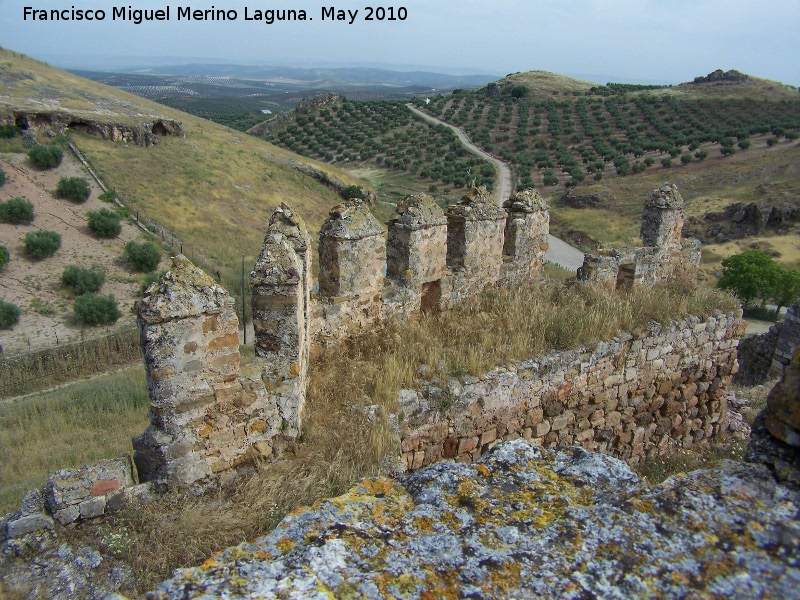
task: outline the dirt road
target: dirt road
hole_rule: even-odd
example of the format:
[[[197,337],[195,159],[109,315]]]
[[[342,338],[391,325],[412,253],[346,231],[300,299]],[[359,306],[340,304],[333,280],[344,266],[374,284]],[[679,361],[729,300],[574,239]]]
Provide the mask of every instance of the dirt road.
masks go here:
[[[512,195],[512,178],[511,171],[507,164],[482,150],[473,144],[465,132],[456,126],[446,123],[417,109],[412,103],[405,105],[414,113],[430,123],[441,124],[451,129],[470,152],[491,162],[496,167],[499,177],[494,196],[499,206]],[[550,246],[547,252],[547,260],[564,268],[575,271],[582,265],[584,256],[583,252],[550,234]]]
[[[443,125],[451,129],[470,152],[490,162],[496,167],[498,174],[498,181],[494,192],[494,196],[499,206],[512,195],[512,177],[510,168],[502,161],[496,158],[474,145],[464,131],[458,127],[444,122],[436,118],[426,114],[416,108],[412,103],[405,105],[414,113],[429,122]]]

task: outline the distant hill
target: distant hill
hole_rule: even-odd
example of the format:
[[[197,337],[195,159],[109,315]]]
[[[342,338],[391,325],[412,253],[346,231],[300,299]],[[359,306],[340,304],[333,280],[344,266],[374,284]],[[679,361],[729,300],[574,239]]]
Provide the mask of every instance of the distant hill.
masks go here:
[[[491,75],[453,75],[424,71],[398,71],[383,69],[362,67],[342,68],[309,68],[273,66],[253,66],[229,64],[192,64],[186,65],[160,66],[145,70],[125,71],[131,73],[158,75],[174,75],[217,77],[228,77],[259,81],[285,80],[303,84],[316,89],[323,89],[326,85],[337,84],[341,86],[358,85],[375,85],[399,87],[420,86],[429,88],[450,89],[458,87],[479,87],[496,79]]]
[[[538,100],[552,99],[555,94],[576,92],[586,92],[597,85],[593,83],[546,71],[536,70],[537,71],[520,72],[511,74],[487,86],[487,95],[491,95],[502,90],[520,86],[527,87],[529,91],[528,98]]]

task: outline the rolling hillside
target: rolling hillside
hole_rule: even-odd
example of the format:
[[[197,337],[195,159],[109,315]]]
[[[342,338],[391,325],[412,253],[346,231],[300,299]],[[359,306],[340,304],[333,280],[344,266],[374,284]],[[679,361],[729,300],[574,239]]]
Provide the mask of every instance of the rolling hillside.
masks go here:
[[[85,155],[104,181],[134,213],[138,211],[142,220],[151,219],[173,231],[189,248],[212,259],[223,269],[239,264],[242,255],[253,256],[258,253],[270,212],[281,200],[289,203],[303,215],[312,229],[320,225],[332,205],[340,200],[335,191],[292,167],[295,163],[305,163],[347,184],[361,183],[335,168],[300,157],[263,141],[107,86],[81,78],[8,50],[0,50],[0,116],[16,110],[62,112],[110,122],[137,123],[163,118],[179,121],[186,136],[161,136],[157,144],[147,148],[132,143],[112,142],[78,128],[67,128],[66,134]]]
[[[83,335],[71,315],[72,299],[59,284],[62,270],[69,264],[104,269],[107,276],[101,294],[114,293],[123,315],[117,327],[130,325],[130,304],[138,297],[141,279],[121,262],[122,248],[127,240],[154,238],[127,223],[121,235],[111,240],[96,239],[86,229],[86,212],[104,206],[98,199],[101,190],[92,182],[92,194],[85,204],[76,205],[52,196],[60,175],[92,178],[65,147],[70,139],[131,213],[155,231],[170,230],[182,243],[183,252],[216,277],[235,295],[240,289],[242,255],[248,272],[258,254],[272,209],[283,201],[298,209],[314,232],[326,217],[330,207],[342,200],[336,191],[317,180],[327,178],[362,186],[363,182],[335,168],[303,158],[258,139],[98,83],[92,82],[7,50],[0,50],[0,124],[10,123],[31,129],[12,139],[0,139],[0,163],[10,179],[0,189],[0,201],[22,195],[33,203],[37,219],[30,225],[0,224],[0,241],[11,252],[11,264],[0,273],[0,299],[17,304],[22,310],[20,322],[11,330],[3,330],[0,340],[7,354],[69,340]],[[24,139],[35,130],[35,138],[42,144],[62,144],[66,154],[63,165],[54,171],[37,171],[25,155]],[[25,258],[21,242],[25,232],[37,229],[54,230],[62,236],[62,248],[50,259],[36,261]],[[148,131],[151,127],[158,139],[148,147],[128,138],[113,142],[96,132]],[[174,240],[164,235],[163,255],[176,254],[182,249]],[[185,137],[152,125],[179,123]],[[308,165],[321,172],[317,179],[297,170],[297,166]],[[89,336],[97,334],[91,328],[84,333]],[[63,129],[64,136],[52,137]]]

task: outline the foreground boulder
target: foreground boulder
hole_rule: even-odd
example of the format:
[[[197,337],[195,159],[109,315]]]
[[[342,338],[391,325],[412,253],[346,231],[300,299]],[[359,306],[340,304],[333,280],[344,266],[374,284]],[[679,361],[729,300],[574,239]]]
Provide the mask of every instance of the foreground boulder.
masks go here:
[[[500,444],[475,464],[441,463],[424,469],[399,482],[389,479],[366,479],[345,494],[291,514],[269,536],[224,551],[197,568],[182,570],[147,596],[152,599],[207,597],[258,598],[400,597],[405,598],[467,597],[472,598],[553,597],[573,598],[794,597],[800,586],[800,491],[777,482],[766,466],[725,461],[712,470],[676,475],[651,490],[621,461],[577,448],[545,450],[519,440]]]

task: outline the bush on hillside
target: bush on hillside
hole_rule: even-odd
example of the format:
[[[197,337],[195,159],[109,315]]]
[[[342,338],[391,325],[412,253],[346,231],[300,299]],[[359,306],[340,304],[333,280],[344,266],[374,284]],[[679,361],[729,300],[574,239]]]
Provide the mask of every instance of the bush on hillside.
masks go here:
[[[7,124],[0,127],[0,138],[10,139],[16,136],[19,132],[19,128],[14,124]]]
[[[73,305],[73,311],[77,320],[82,323],[88,325],[108,324],[116,322],[121,316],[116,299],[111,295],[105,297],[87,293],[77,297]]]
[[[37,231],[28,233],[25,235],[23,243],[25,248],[25,252],[29,257],[37,259],[49,257],[53,255],[61,246],[61,237],[58,233],[51,231]]]
[[[94,234],[100,237],[112,238],[118,236],[122,228],[119,215],[115,212],[104,207],[97,211],[89,211],[87,214],[89,230]]]
[[[21,311],[17,305],[3,301],[0,301],[0,329],[7,329],[11,327],[19,321]]]
[[[363,199],[363,194],[359,186],[355,185],[350,185],[345,187],[341,190],[340,195],[345,199],[350,199],[354,198]]]
[[[0,222],[16,224],[23,223],[31,223],[34,219],[34,209],[32,203],[21,197],[15,197],[5,202],[0,202]]]
[[[80,177],[61,177],[57,185],[56,192],[57,197],[71,200],[79,202],[84,202],[89,198],[91,191],[88,181]]]
[[[41,169],[49,169],[54,168],[61,164],[63,157],[62,149],[57,146],[52,145],[48,146],[42,145],[37,145],[29,150],[28,155],[32,163],[37,167]]]
[[[5,184],[6,179],[6,175],[2,168],[0,168],[0,187]]]
[[[131,241],[126,244],[124,251],[125,257],[135,270],[146,272],[154,271],[158,267],[161,257],[159,250],[150,242],[139,243]]]
[[[80,295],[97,292],[102,286],[105,280],[105,276],[102,272],[92,269],[87,269],[79,267],[75,265],[69,265],[63,272],[61,278],[61,282],[63,286],[71,288]]]
[[[0,246],[0,268],[1,268],[8,264],[10,260],[10,254],[8,250],[5,246]]]

